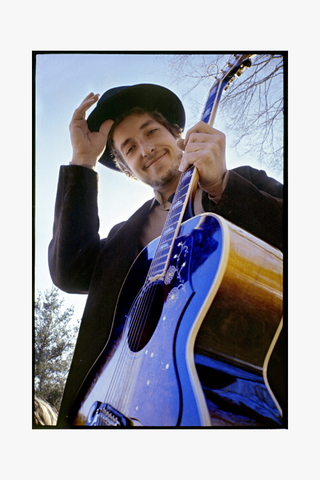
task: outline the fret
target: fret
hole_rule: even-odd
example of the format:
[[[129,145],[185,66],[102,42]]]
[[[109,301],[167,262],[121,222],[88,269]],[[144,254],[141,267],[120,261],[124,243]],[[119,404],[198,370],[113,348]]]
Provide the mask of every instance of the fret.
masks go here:
[[[175,228],[171,225],[172,226],[168,226],[163,232],[163,236],[164,234],[165,236],[172,232],[172,230],[173,232]]]
[[[172,241],[174,237],[174,235],[172,235],[171,238],[168,239],[168,241],[166,241],[161,238],[160,239],[156,252],[154,257],[155,259],[159,251],[160,253],[161,251],[161,256],[163,251],[166,247],[170,248]]]
[[[164,249],[165,248],[170,247],[170,245],[167,241],[166,243],[159,245],[158,250],[160,251]]]
[[[174,235],[174,234],[175,229],[172,233],[171,231],[169,234],[166,235],[164,233],[163,236],[161,238],[161,244],[159,241],[159,245],[166,242],[167,243],[171,243],[172,239]]]
[[[178,217],[179,217],[180,214],[182,210],[182,206],[183,206],[182,204],[180,209],[179,210],[181,211],[177,211],[173,214],[170,214],[170,221],[175,218]]]
[[[181,212],[183,208],[183,205],[181,205],[175,212],[174,214],[170,212],[166,223],[164,227],[163,234],[161,235],[165,236],[167,228],[170,228],[170,230],[169,234],[175,231],[178,221],[180,217]],[[170,218],[169,216],[170,214]]]
[[[158,262],[155,263],[150,270],[150,273],[160,273],[161,270],[162,272],[163,267],[166,263],[167,255],[163,255],[162,257],[159,257]]]
[[[178,198],[178,195],[177,198],[172,204],[170,211],[170,213],[178,207],[184,204],[186,200],[188,191],[182,195]]]
[[[208,123],[213,105],[216,98],[217,93],[219,85],[218,83],[209,93],[209,94],[201,119],[203,122]],[[224,89],[221,89],[220,94],[218,98],[219,101],[219,99],[223,90]]]
[[[179,206],[183,204],[183,201],[180,199],[172,205],[171,210],[172,211],[174,210]]]
[[[166,261],[166,255],[162,255],[161,257],[160,254],[157,260],[158,261],[154,263],[153,268],[155,270],[157,270],[158,269],[160,265],[164,265]]]
[[[151,267],[148,274],[147,281],[151,282],[154,281],[157,276],[161,277],[161,274],[163,274],[165,267],[167,259],[167,256],[163,256],[164,260]]]
[[[169,237],[174,235],[175,227],[176,222],[173,222],[170,226],[168,223],[168,225],[163,231],[161,239],[162,238]]]
[[[157,250],[157,258],[155,255],[154,260],[154,262],[153,262],[155,265],[158,264],[161,259],[166,258],[167,254],[168,253],[170,249],[170,244],[168,247],[168,251],[166,253],[163,251]]]
[[[188,178],[188,183],[182,182],[185,184],[181,185],[180,185],[179,189],[177,189],[173,202],[173,204],[177,201],[179,201],[183,196],[185,197],[187,193],[187,190],[189,186],[190,178]],[[186,190],[186,192],[183,192],[183,190]]]
[[[189,186],[189,182],[193,172],[193,167],[186,172],[185,171],[183,175],[181,178],[180,182],[181,182],[178,187],[176,195],[184,188]]]
[[[181,206],[182,207],[185,201],[185,197],[184,200],[178,200],[177,202],[173,203],[169,213],[168,219],[172,218],[171,217],[171,213],[175,210]]]

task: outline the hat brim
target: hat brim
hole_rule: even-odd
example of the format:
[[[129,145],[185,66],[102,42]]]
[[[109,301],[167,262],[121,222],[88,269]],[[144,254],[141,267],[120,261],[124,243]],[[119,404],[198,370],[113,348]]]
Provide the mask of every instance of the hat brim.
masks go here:
[[[104,94],[101,98],[95,109],[92,111],[87,120],[89,130],[93,132],[99,131],[101,125],[107,120],[114,120],[125,111],[129,110],[136,107],[140,107],[152,111],[157,111],[163,115],[170,123],[177,124],[182,130],[185,125],[185,112],[182,104],[179,98],[171,91],[164,87],[152,84],[140,84],[126,87],[120,87],[116,92],[104,99]],[[98,161],[109,168],[120,171],[115,165],[107,144],[105,151]]]

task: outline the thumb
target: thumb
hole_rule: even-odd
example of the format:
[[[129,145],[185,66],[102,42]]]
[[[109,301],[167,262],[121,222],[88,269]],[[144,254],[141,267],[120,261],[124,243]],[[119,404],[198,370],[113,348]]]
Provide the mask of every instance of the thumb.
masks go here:
[[[100,126],[99,133],[102,133],[105,137],[107,141],[108,137],[108,136],[114,122],[114,121],[110,119],[108,120],[107,120]]]

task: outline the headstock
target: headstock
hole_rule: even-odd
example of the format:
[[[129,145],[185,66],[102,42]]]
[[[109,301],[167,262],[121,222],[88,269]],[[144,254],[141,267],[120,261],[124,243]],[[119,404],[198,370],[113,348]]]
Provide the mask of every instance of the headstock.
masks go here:
[[[214,121],[220,99],[223,91],[227,90],[236,77],[239,77],[243,73],[245,69],[250,67],[252,54],[238,54],[231,58],[219,73],[215,77],[215,81],[209,92],[209,93],[205,108],[202,115],[201,120],[212,126]]]

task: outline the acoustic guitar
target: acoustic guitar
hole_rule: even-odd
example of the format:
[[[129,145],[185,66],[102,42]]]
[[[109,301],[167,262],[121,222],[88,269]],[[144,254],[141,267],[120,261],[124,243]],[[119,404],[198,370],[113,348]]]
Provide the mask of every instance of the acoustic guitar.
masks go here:
[[[70,414],[73,426],[153,426],[182,427],[219,425],[221,412],[227,405],[233,419],[239,417],[239,411],[247,411],[248,417],[258,419],[258,424],[280,426],[282,422],[282,409],[268,381],[268,367],[282,328],[282,291],[283,265],[281,252],[245,231],[215,214],[207,213],[184,220],[184,216],[191,203],[198,181],[197,170],[192,167],[182,175],[161,236],[142,250],[128,273],[119,295],[109,340],[84,382]],[[235,55],[219,74],[208,96],[202,119],[212,125],[223,90],[250,65],[250,55]]]

